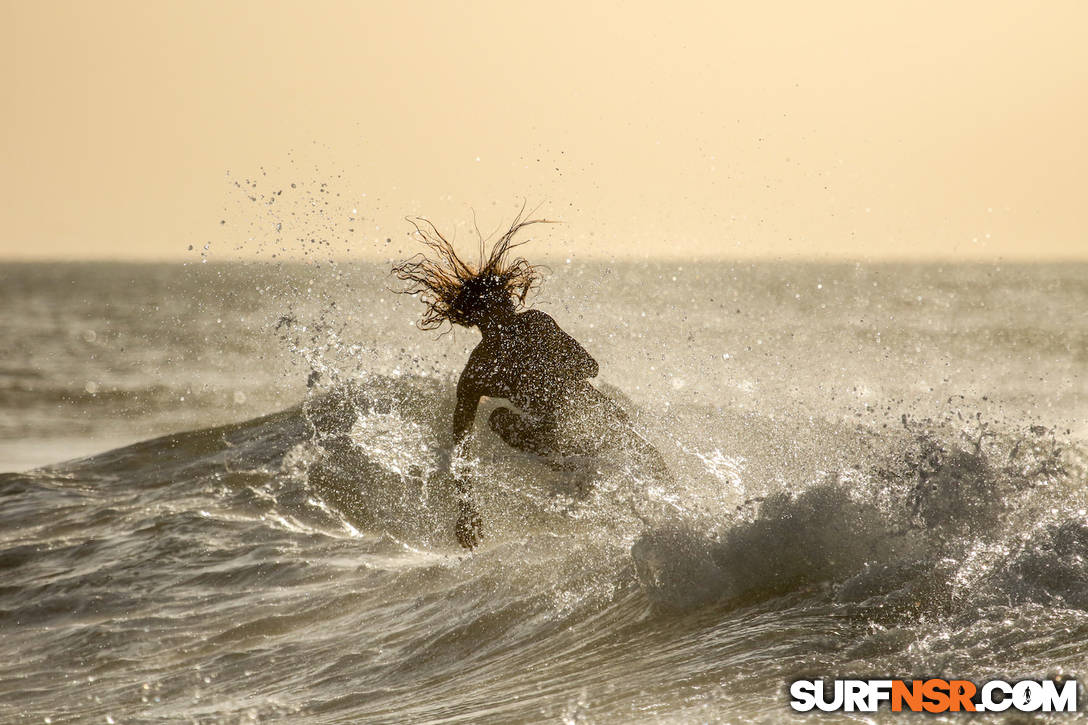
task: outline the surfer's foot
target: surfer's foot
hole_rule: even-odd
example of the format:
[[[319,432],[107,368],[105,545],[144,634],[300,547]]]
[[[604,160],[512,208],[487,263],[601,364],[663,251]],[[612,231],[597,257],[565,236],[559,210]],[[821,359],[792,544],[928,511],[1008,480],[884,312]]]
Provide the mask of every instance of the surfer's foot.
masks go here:
[[[462,547],[470,550],[477,547],[482,537],[482,523],[478,512],[472,504],[467,502],[462,502],[460,515],[455,528],[457,539]]]

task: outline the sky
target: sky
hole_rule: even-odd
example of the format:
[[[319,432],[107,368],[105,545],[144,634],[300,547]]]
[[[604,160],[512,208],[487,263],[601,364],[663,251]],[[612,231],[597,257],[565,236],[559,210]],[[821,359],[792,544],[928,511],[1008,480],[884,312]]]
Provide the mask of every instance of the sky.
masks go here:
[[[533,228],[539,254],[593,257],[1018,260],[1088,260],[1085,201],[1088,166],[1088,4],[1081,2],[706,2],[221,2],[0,0],[0,259],[183,259],[202,252],[210,258],[327,255],[386,258],[408,250],[408,215],[424,215],[467,245],[474,220],[485,233],[508,222],[522,204],[562,224]]]

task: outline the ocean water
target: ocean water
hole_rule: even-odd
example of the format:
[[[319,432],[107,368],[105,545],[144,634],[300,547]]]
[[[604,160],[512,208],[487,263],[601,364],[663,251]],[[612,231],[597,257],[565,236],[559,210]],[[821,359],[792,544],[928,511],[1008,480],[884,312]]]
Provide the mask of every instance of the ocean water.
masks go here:
[[[790,718],[787,684],[796,678],[944,676],[977,680],[1085,676],[1088,655],[1088,265],[788,264],[557,262],[532,304],[552,314],[600,363],[599,385],[620,402],[667,461],[674,479],[662,481],[618,458],[559,473],[497,442],[480,417],[470,468],[478,486],[487,539],[472,555],[459,550],[453,535],[454,495],[436,472],[439,449],[449,444],[454,382],[477,336],[461,329],[442,336],[413,328],[419,302],[393,293],[387,264],[0,265],[0,632],[0,722],[591,723],[779,722]]]

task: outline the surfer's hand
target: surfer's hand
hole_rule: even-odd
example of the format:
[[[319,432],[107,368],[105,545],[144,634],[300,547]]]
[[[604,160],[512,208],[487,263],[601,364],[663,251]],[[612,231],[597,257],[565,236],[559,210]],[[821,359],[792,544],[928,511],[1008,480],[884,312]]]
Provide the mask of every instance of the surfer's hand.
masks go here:
[[[471,550],[478,545],[482,536],[482,523],[478,512],[475,507],[470,501],[464,499],[460,500],[460,513],[455,530],[458,541],[463,548]]]

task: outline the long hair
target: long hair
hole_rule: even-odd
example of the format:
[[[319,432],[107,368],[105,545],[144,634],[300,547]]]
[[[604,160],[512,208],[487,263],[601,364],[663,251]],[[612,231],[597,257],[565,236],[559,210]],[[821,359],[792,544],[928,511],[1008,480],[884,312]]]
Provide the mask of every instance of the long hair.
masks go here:
[[[408,218],[418,238],[433,256],[423,252],[394,266],[392,272],[397,278],[409,284],[399,293],[418,295],[427,307],[418,325],[423,330],[436,329],[446,322],[466,326],[475,324],[478,314],[496,304],[509,300],[517,307],[522,306],[529,292],[540,283],[539,269],[521,257],[510,258],[510,251],[529,240],[515,242],[514,237],[525,227],[533,224],[553,222],[545,219],[527,219],[524,206],[508,228],[494,244],[489,253],[485,253],[486,241],[477,228],[479,243],[479,261],[477,265],[468,264],[457,254],[452,244],[429,220],[420,217]]]

